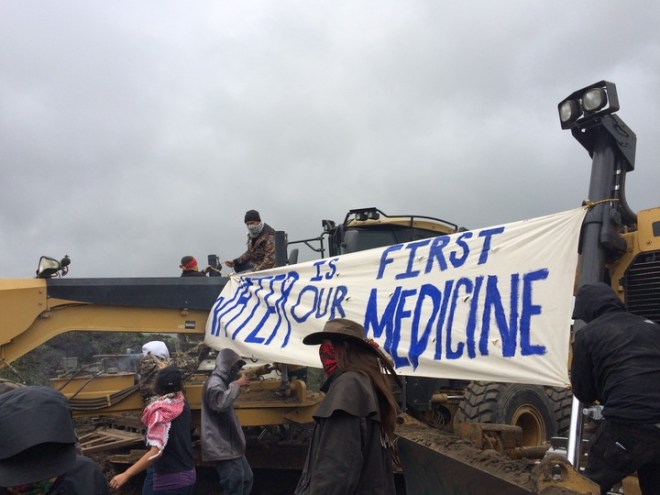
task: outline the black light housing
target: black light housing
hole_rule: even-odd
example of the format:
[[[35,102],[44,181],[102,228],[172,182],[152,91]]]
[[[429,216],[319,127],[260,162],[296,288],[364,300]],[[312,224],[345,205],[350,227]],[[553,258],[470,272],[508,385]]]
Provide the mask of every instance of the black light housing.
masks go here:
[[[344,224],[348,221],[349,217],[353,216],[354,220],[362,222],[369,220],[379,220],[381,211],[374,207],[368,208],[351,209],[347,215]]]
[[[45,256],[41,256],[36,273],[37,278],[50,278],[60,272],[62,277],[68,273],[68,266],[70,265],[71,261],[67,254],[66,256],[59,261],[53,258]]]
[[[587,127],[591,121],[604,115],[610,114],[619,110],[619,105],[618,96],[615,84],[604,80],[574,92],[567,98],[561,101],[558,105],[558,110],[562,129],[567,129]]]
[[[324,233],[328,233],[335,229],[336,225],[334,221],[330,220],[322,220],[322,224],[323,230]]]

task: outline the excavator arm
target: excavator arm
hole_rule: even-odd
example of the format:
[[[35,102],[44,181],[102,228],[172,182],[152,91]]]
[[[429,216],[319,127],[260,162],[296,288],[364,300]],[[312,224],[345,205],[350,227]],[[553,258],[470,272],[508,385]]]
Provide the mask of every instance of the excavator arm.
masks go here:
[[[226,278],[221,277],[195,278],[74,279],[8,279],[0,281],[0,369],[56,336],[69,331],[92,331],[203,334],[209,310],[226,282]]]

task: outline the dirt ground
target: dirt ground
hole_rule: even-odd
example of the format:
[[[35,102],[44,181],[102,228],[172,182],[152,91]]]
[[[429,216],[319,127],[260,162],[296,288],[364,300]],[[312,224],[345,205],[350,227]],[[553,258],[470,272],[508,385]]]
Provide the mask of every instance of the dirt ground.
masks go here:
[[[510,481],[524,488],[533,488],[532,472],[536,462],[528,459],[512,460],[492,450],[480,450],[475,448],[468,442],[455,435],[418,424],[414,422],[399,425],[399,433],[406,438],[426,447],[443,452],[472,466],[476,466],[496,476]],[[294,465],[300,465],[303,458],[294,459],[285,455],[284,462],[276,469],[262,469],[254,468],[255,480],[253,495],[289,495],[293,492],[300,476],[300,468],[287,468],[289,459]],[[216,474],[213,468],[206,466],[198,466],[195,494],[221,494]],[[108,480],[116,473],[126,468],[127,464],[117,464],[109,461],[118,454],[128,454],[130,448],[116,450],[90,455],[103,470]],[[130,483],[115,493],[129,495],[139,495],[144,475],[138,475]],[[80,435],[95,429],[93,420],[77,419],[77,429]],[[405,474],[397,474],[397,495],[405,495]],[[267,447],[263,447],[251,453],[256,456]],[[141,449],[142,445],[135,445],[132,449]]]
[[[474,448],[469,442],[462,440],[459,436],[435,429],[420,426],[414,423],[399,425],[398,431],[400,435],[416,443],[438,451],[464,462],[471,466],[477,467],[500,478],[504,479],[530,490],[534,489],[535,484],[532,477],[533,470],[536,465],[536,461],[524,458],[513,460],[493,450],[482,450]]]

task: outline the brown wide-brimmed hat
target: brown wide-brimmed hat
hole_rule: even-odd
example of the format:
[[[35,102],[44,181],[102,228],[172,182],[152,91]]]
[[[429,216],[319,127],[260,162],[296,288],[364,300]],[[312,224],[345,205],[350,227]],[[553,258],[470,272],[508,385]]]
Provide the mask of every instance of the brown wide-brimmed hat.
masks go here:
[[[368,349],[377,354],[376,348],[369,343],[365,337],[365,331],[363,326],[356,322],[348,319],[334,319],[326,322],[322,331],[313,333],[306,336],[303,340],[303,344],[310,345],[316,345],[321,344],[323,340],[344,341],[350,342]]]
[[[382,365],[395,379],[400,386],[401,384],[397,374],[393,367],[390,357],[383,351],[379,347],[377,343],[371,339],[365,338],[365,330],[362,325],[354,321],[347,319],[334,319],[326,322],[322,331],[312,333],[303,338],[303,344],[310,345],[316,345],[321,344],[323,340],[340,341],[349,342],[369,351],[380,359]]]

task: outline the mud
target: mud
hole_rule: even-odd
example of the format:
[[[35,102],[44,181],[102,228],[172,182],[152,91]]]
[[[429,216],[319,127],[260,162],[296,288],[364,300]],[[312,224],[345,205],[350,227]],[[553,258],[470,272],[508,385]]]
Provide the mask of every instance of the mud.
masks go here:
[[[527,459],[512,460],[493,450],[480,450],[475,448],[468,442],[453,434],[413,422],[398,426],[398,434],[416,443],[450,456],[460,461],[530,490],[534,488],[532,473],[537,463],[533,460]],[[303,459],[298,453],[294,456],[281,456],[277,468],[253,467],[255,477],[254,494],[271,495],[285,495],[293,493],[300,475],[300,466]],[[90,455],[101,468],[108,480],[117,473],[127,468],[129,464],[112,462],[113,457],[130,455],[132,449],[142,449],[141,444],[129,448],[123,448]],[[194,493],[199,494],[221,493],[215,471],[211,466],[200,465],[197,469],[198,477]],[[144,474],[132,478],[129,484],[115,493],[131,495],[140,494]],[[94,419],[76,418],[76,426],[79,435],[93,431],[96,423]],[[405,473],[397,475],[398,495],[405,494]],[[257,459],[267,445],[248,453],[248,458]],[[133,450],[134,459],[139,457],[140,451]]]
[[[306,455],[306,445],[301,448],[286,444],[277,447],[266,440],[246,453],[253,469],[254,477],[253,495],[289,495],[293,493],[300,477],[302,465]],[[123,471],[143,454],[142,445],[138,444],[131,447],[125,447],[88,455],[100,466],[108,482],[115,474]],[[213,467],[206,465],[197,465],[197,479],[193,495],[222,494],[218,481],[217,475]],[[110,492],[122,495],[141,495],[144,473],[134,476],[122,489]],[[94,431],[98,424],[99,418],[74,418],[76,429],[79,436]],[[396,473],[395,478],[397,495],[406,495],[405,482],[402,473]],[[278,462],[274,463],[272,455],[266,455],[265,451],[277,448]],[[265,463],[276,468],[254,467],[260,463]]]
[[[413,423],[400,425],[397,430],[398,434],[418,444],[442,453],[469,465],[483,470],[493,475],[530,490],[534,489],[535,483],[532,475],[536,460],[524,459],[513,460],[494,450],[480,450],[475,448],[468,442],[448,432],[434,429]]]

